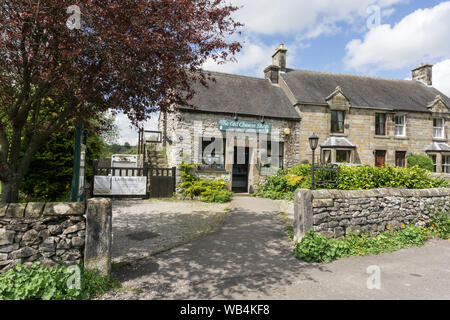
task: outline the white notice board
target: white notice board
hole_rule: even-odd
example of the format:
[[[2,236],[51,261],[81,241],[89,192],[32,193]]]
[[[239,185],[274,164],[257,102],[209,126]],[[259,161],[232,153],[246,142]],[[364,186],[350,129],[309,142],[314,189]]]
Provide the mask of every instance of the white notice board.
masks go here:
[[[145,196],[147,193],[147,177],[133,177],[111,176],[94,176],[94,189],[93,191],[94,195],[101,196]]]

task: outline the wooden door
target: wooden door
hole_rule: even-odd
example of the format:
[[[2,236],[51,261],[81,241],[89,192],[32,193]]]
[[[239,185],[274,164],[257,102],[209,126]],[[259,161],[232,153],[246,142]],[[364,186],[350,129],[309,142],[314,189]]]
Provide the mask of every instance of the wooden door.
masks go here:
[[[386,155],[386,151],[383,151],[377,150],[375,154],[375,166],[377,167],[381,167],[385,165]]]

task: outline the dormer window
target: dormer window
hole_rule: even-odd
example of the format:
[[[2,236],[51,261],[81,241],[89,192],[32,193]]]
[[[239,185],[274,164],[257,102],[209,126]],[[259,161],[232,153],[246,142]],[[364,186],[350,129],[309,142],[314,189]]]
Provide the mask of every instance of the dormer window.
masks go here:
[[[433,138],[442,139],[445,137],[445,120],[442,118],[434,118],[433,121]]]
[[[344,111],[340,111],[332,110],[331,113],[331,133],[344,133],[344,125],[345,113]]]

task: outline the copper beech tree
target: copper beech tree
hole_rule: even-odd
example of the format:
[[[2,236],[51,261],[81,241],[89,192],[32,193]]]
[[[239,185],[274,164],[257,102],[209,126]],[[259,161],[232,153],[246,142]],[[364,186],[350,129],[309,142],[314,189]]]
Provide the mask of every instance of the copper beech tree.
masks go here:
[[[18,201],[19,184],[27,171],[34,154],[55,132],[65,130],[64,125],[70,121],[92,123],[97,116],[110,109],[126,113],[134,124],[147,119],[152,112],[169,110],[172,104],[188,104],[193,94],[192,83],[198,81],[206,86],[206,76],[200,69],[208,58],[222,63],[232,59],[241,47],[240,43],[229,40],[241,25],[231,17],[236,8],[227,4],[225,0],[23,0],[2,0],[0,6],[0,180],[2,184],[2,203]]]

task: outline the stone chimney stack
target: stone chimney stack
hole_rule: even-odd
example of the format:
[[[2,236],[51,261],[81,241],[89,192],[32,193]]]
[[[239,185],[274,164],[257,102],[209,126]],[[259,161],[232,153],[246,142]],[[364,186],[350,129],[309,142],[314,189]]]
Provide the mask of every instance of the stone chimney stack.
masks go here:
[[[421,81],[430,86],[432,85],[432,71],[433,65],[431,65],[427,63],[421,65],[413,70],[412,71],[412,80]]]
[[[285,44],[281,44],[279,48],[276,49],[276,51],[272,57],[272,65],[268,66],[264,71],[265,75],[265,78],[269,80],[273,84],[278,84],[279,82],[279,75],[280,71],[282,72],[286,72],[286,56],[287,50],[284,45]]]
[[[279,67],[281,72],[286,72],[286,63],[287,49],[286,49],[284,44],[281,44],[276,50],[275,54],[272,57],[272,65],[278,66]]]

